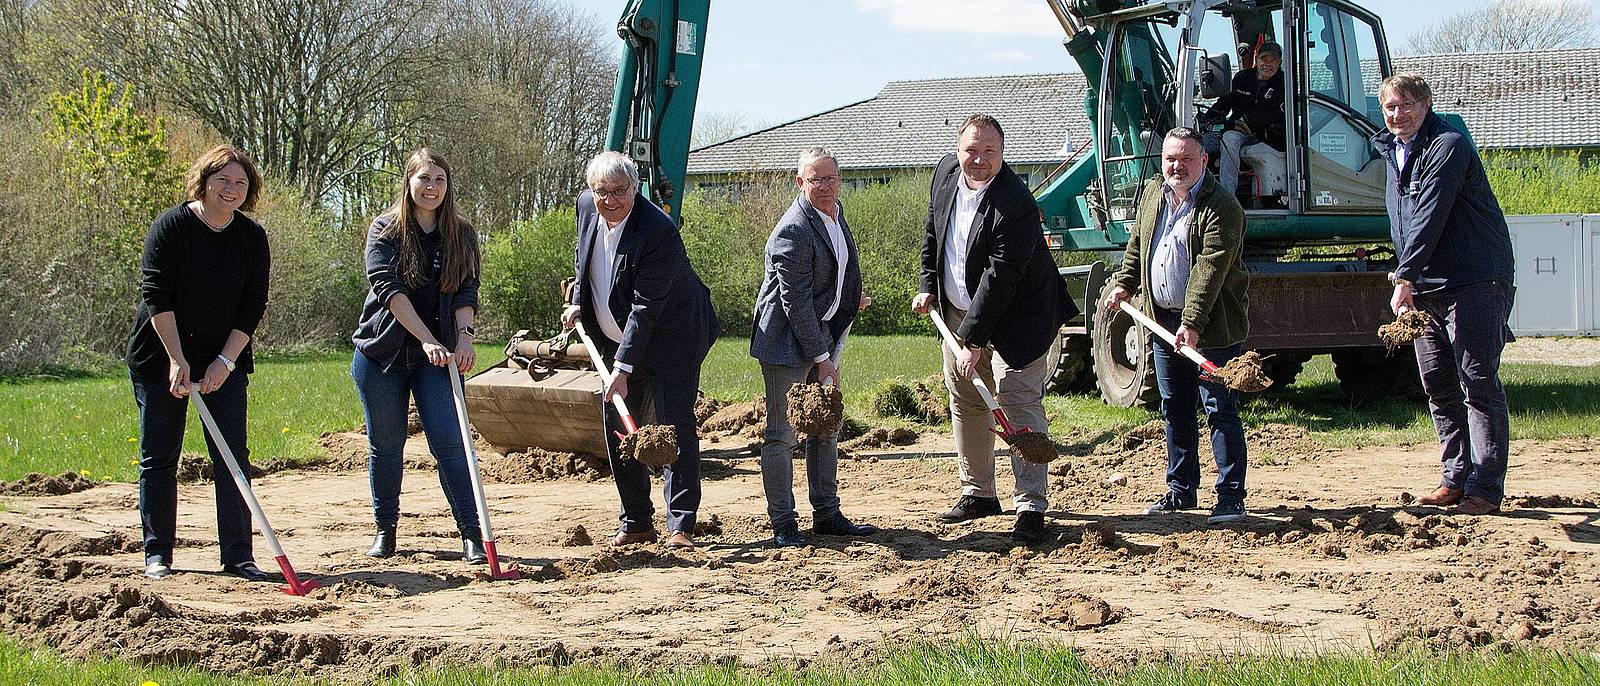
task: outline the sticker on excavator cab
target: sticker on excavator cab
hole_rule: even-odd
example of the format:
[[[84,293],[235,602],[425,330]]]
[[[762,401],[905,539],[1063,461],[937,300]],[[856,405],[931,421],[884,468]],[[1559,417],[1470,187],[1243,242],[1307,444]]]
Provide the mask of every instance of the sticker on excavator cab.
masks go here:
[[[681,20],[677,22],[676,49],[677,54],[695,55],[698,34],[697,25],[691,22]]]
[[[1325,132],[1318,135],[1319,143],[1315,148],[1323,154],[1331,156],[1348,154],[1348,135],[1340,132]]]
[[[1332,195],[1330,191],[1323,190],[1313,199],[1316,206],[1335,206],[1340,204],[1340,199],[1336,196]]]

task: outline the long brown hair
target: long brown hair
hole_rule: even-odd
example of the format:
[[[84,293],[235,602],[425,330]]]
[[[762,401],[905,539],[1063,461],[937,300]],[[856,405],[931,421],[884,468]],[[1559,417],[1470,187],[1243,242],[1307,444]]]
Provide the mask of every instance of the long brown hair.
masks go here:
[[[398,271],[402,280],[411,288],[420,288],[425,280],[425,270],[419,258],[418,234],[410,230],[416,211],[409,189],[411,179],[424,167],[430,164],[437,166],[445,172],[447,182],[444,197],[436,213],[436,229],[439,233],[444,263],[439,279],[439,287],[443,292],[454,293],[468,277],[476,274],[479,266],[479,246],[475,229],[458,215],[454,193],[455,179],[447,160],[425,146],[413,152],[405,163],[400,192],[395,202],[382,216],[390,220],[382,235],[398,239],[400,246]]]

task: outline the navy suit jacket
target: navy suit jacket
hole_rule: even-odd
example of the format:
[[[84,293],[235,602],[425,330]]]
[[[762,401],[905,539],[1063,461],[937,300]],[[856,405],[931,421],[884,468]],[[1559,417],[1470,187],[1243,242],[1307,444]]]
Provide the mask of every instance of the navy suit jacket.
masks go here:
[[[834,303],[838,276],[837,255],[820,213],[801,195],[778,222],[765,246],[765,274],[755,305],[750,354],[764,363],[797,367],[811,364],[820,355],[833,352],[858,312],[862,286],[857,249],[841,208],[839,223],[844,236],[847,253],[843,284],[838,299],[838,307],[832,320],[822,321],[823,317]]]
[[[1003,165],[980,201],[972,228],[964,276],[972,302],[962,323],[954,333],[967,345],[990,346],[1013,368],[1025,366],[1045,354],[1057,336],[1060,326],[1079,313],[1045,245],[1039,208],[1028,187],[1007,165]],[[942,290],[946,237],[961,172],[956,155],[948,154],[936,166],[930,186],[930,203],[921,255],[921,291],[933,294],[938,307],[949,302]]]
[[[631,365],[636,373],[646,373],[663,378],[698,378],[699,368],[720,330],[708,290],[690,265],[679,230],[669,217],[639,193],[623,229],[613,267],[612,289],[607,306],[623,330],[621,343],[613,342],[601,332],[589,294],[589,264],[599,220],[591,191],[583,190],[576,203],[575,282],[570,292],[570,303],[579,306],[582,323],[605,357]]]

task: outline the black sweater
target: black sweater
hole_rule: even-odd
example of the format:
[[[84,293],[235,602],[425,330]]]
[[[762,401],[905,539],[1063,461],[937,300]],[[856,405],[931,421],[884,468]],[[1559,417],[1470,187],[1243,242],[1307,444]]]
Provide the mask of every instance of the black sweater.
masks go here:
[[[222,231],[213,231],[184,203],[167,210],[154,221],[147,236],[141,264],[141,295],[128,345],[127,362],[132,369],[145,374],[165,375],[170,361],[151,321],[153,315],[173,311],[183,352],[196,380],[220,353],[233,329],[253,337],[267,306],[270,253],[265,229],[238,211]],[[252,346],[247,344],[236,360],[238,372],[253,372]]]

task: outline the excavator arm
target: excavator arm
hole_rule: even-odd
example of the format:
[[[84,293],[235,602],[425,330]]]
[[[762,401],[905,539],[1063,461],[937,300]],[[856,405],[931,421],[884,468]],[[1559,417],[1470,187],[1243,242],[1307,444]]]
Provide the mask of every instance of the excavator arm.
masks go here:
[[[607,138],[607,148],[628,155],[639,166],[642,192],[679,222],[689,148],[704,55],[706,25],[710,0],[630,0],[616,28],[626,47],[619,68]]]

